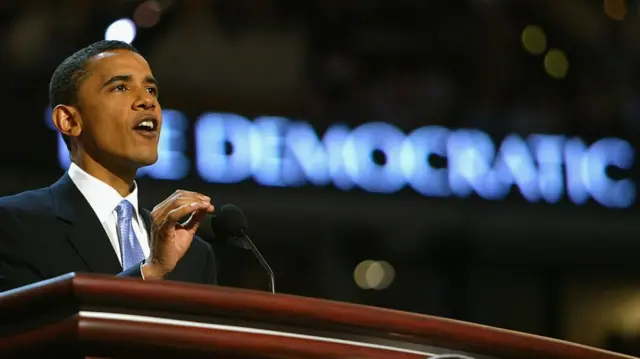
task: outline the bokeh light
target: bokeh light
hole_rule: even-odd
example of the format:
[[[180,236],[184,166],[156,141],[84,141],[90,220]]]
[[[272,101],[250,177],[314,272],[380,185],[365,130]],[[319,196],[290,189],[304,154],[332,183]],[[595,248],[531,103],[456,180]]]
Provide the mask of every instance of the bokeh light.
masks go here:
[[[551,49],[546,55],[544,59],[544,68],[547,74],[552,77],[557,79],[561,79],[565,77],[568,71],[569,62],[564,52],[558,49]]]
[[[547,40],[545,32],[538,26],[534,25],[530,25],[525,27],[521,35],[521,40],[524,47],[529,53],[538,55],[543,53],[547,47]]]
[[[624,19],[626,15],[627,11],[627,7],[626,0],[604,0],[604,10],[607,15],[613,19],[620,21]]]
[[[361,289],[368,289],[381,290],[390,286],[395,278],[395,269],[390,263],[383,261],[365,260],[357,265],[354,271],[354,281]]]
[[[141,27],[145,28],[149,28],[155,25],[159,22],[161,15],[162,7],[157,1],[153,0],[149,0],[144,2],[139,5],[134,12],[133,19],[136,24]]]
[[[132,20],[125,18],[114,21],[111,25],[109,25],[105,32],[105,40],[118,40],[123,41],[128,43],[132,43],[135,38],[136,34],[136,25]]]

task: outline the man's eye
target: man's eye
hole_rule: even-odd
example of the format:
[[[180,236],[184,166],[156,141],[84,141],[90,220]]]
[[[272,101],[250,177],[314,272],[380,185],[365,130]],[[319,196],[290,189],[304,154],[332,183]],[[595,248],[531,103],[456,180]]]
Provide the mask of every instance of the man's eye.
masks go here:
[[[126,86],[121,84],[114,87],[115,92],[116,91],[124,91],[126,90]]]
[[[157,94],[157,89],[153,87],[149,87],[148,89],[147,87],[147,91],[153,95],[156,96]]]

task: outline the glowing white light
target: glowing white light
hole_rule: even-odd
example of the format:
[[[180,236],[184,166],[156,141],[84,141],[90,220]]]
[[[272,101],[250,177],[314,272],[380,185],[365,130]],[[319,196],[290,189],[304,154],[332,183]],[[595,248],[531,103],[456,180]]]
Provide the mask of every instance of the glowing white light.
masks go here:
[[[381,290],[387,288],[393,281],[395,277],[395,270],[392,265],[385,261],[365,260],[357,265],[353,273],[354,280],[361,289],[370,289]]]
[[[136,33],[136,25],[132,20],[125,18],[114,21],[111,25],[109,25],[105,32],[105,40],[118,40],[123,41],[127,43],[131,43],[135,39]]]
[[[138,172],[156,179],[175,180],[188,177],[192,162],[199,177],[207,183],[236,183],[251,179],[264,186],[298,187],[308,183],[317,186],[332,184],[345,191],[357,186],[368,192],[395,193],[408,186],[424,196],[465,198],[473,193],[487,200],[505,200],[514,189],[528,202],[556,203],[563,198],[581,206],[592,200],[607,208],[629,208],[637,203],[637,184],[631,175],[624,178],[609,177],[608,168],[618,168],[624,172],[636,171],[636,149],[628,142],[620,138],[602,138],[590,144],[579,138],[560,135],[534,134],[524,137],[511,133],[500,139],[494,139],[481,130],[451,129],[438,126],[424,126],[406,134],[390,124],[370,123],[351,129],[342,124],[333,124],[322,136],[308,123],[282,117],[262,116],[253,120],[234,113],[203,113],[194,124],[195,153],[193,157],[188,154],[188,122],[183,112],[165,109],[162,114],[165,118],[158,148],[158,162]],[[374,280],[381,271],[391,273],[392,269],[371,266],[366,261],[358,272],[358,277],[365,282],[367,269]],[[58,159],[63,170],[69,166],[69,154],[62,137],[58,134]],[[386,163],[382,165],[371,160],[373,150],[383,152]],[[446,158],[446,165],[431,164],[431,156]],[[46,125],[53,129],[50,105],[45,114]],[[369,289],[374,284],[362,284]]]

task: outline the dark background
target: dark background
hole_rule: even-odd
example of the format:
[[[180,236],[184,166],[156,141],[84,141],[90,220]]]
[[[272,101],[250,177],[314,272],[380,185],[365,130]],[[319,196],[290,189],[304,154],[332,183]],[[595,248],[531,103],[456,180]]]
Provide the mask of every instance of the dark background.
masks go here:
[[[391,123],[406,132],[434,123],[451,129],[475,127],[493,135],[497,144],[507,134],[549,133],[580,137],[589,143],[608,136],[623,138],[637,149],[640,126],[640,3],[636,1],[479,0],[457,1],[413,0],[343,0],[123,1],[17,1],[0,3],[0,107],[2,114],[0,194],[5,195],[50,184],[63,173],[57,157],[57,136],[44,122],[49,77],[59,62],[79,48],[105,37],[105,29],[118,18],[131,18],[139,24],[134,44],[149,61],[161,85],[162,107],[181,111],[192,124],[203,112],[231,112],[246,116],[273,115],[309,121],[320,135],[332,123],[360,124],[377,121]],[[140,178],[141,202],[150,208],[180,187],[209,194],[216,204],[233,203],[244,209],[250,223],[250,234],[276,272],[276,289],[281,292],[394,308],[475,322],[565,339],[636,354],[635,338],[640,328],[640,244],[637,203],[626,209],[606,208],[594,202],[579,206],[565,200],[560,203],[528,203],[515,191],[507,200],[489,201],[478,198],[426,198],[409,189],[392,194],[374,194],[358,189],[343,191],[331,186],[288,188],[258,186],[253,180],[234,184],[204,183],[193,168],[181,182]],[[216,247],[223,285],[266,290],[266,276],[250,254],[221,244]],[[394,267],[393,282],[383,290],[364,290],[353,280],[355,267],[364,260],[386,261]],[[562,78],[551,77],[545,68],[545,56],[552,49],[561,49],[570,63]],[[528,52],[523,43],[523,29],[537,24],[546,34],[546,44],[538,55]],[[192,127],[187,152],[194,157]],[[637,184],[638,164],[629,175]]]

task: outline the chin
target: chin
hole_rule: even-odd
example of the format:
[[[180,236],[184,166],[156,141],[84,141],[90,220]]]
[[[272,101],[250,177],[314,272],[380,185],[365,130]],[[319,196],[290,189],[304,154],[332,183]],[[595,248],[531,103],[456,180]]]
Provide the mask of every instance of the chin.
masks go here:
[[[158,159],[158,157],[157,152],[156,154],[145,156],[141,156],[133,159],[134,162],[140,167],[144,167],[152,165],[156,163]]]
[[[155,157],[143,160],[141,163],[144,166],[148,166],[152,165],[156,163],[158,159],[158,156],[155,156]]]

